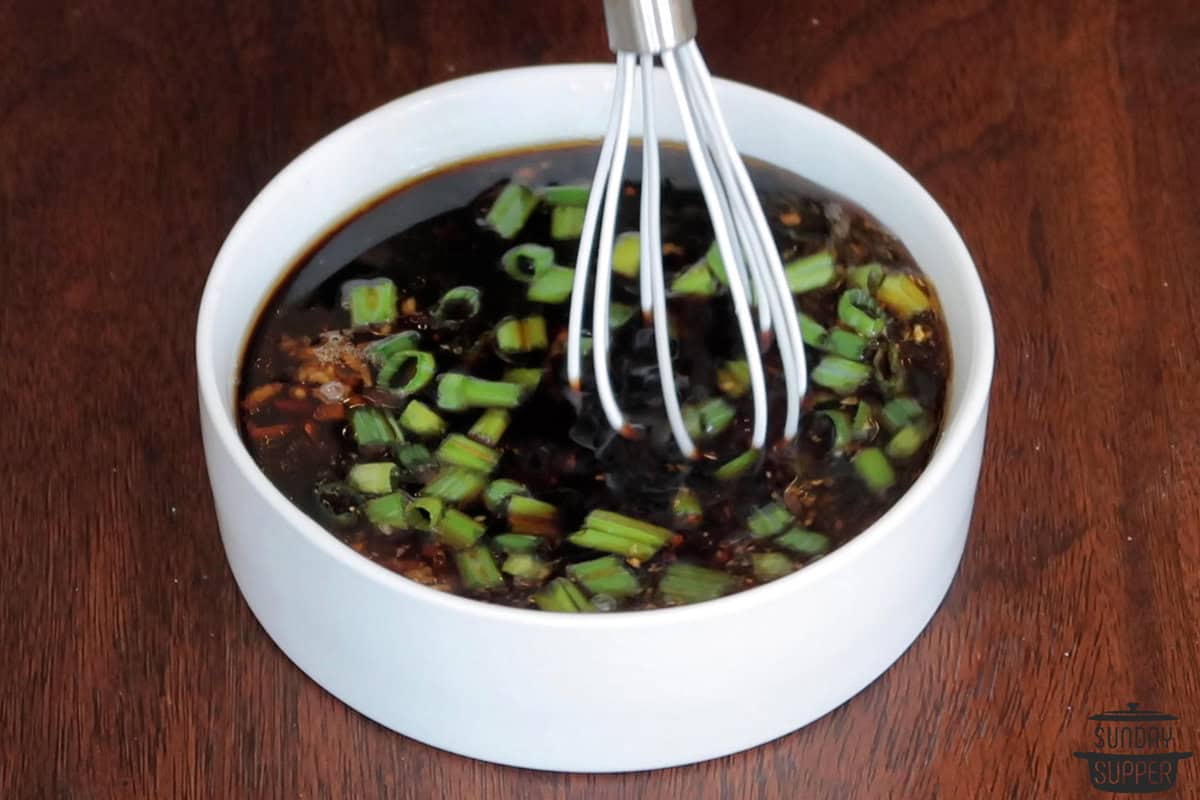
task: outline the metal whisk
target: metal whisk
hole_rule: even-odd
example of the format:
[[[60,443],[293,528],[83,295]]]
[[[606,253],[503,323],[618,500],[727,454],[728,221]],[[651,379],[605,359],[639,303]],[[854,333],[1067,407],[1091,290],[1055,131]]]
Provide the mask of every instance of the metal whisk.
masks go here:
[[[683,455],[694,458],[698,451],[684,423],[671,362],[660,226],[660,168],[655,116],[655,56],[662,61],[683,126],[687,146],[711,219],[718,250],[723,261],[749,371],[754,416],[751,447],[763,449],[767,435],[767,392],[762,350],[776,340],[783,367],[787,397],[784,438],[793,439],[799,426],[800,404],[807,381],[804,349],[798,320],[783,268],[755,190],[722,118],[709,72],[695,42],[696,20],[691,0],[604,0],[610,45],[617,55],[617,74],[611,115],[587,205],[571,299],[567,361],[568,379],[575,389],[580,387],[583,322],[593,251],[599,234],[592,306],[593,357],[596,391],[609,424],[624,435],[633,433],[615,398],[609,370],[609,313],[615,228],[627,151],[634,96],[640,86],[643,114],[643,153],[640,216],[640,300],[643,316],[652,320],[665,409],[674,438]]]

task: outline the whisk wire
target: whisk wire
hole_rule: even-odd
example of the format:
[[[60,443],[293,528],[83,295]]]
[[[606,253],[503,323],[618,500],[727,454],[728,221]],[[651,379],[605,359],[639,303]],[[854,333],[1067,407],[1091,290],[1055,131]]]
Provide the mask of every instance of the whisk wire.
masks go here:
[[[761,296],[769,303],[784,372],[787,403],[783,437],[791,440],[798,431],[801,399],[807,391],[807,374],[803,342],[786,275],[758,197],[725,123],[708,70],[698,46],[693,39],[679,48],[681,57],[691,62],[693,69],[687,71],[699,93],[706,98],[712,113],[705,116],[712,121],[717,143],[714,152],[724,156],[724,171],[729,174],[737,196],[745,208],[744,230],[758,233],[747,238],[757,244]]]
[[[605,187],[594,288],[592,332],[593,340],[593,359],[597,393],[604,413],[613,429],[628,435],[629,431],[613,391],[609,366],[609,340],[610,336],[609,313],[611,300],[612,258],[617,213],[619,208],[627,150],[635,77],[636,54],[623,53],[618,56],[618,68],[623,88],[617,125],[618,137]]]
[[[778,344],[786,388],[785,440],[794,437],[799,427],[800,403],[807,384],[804,344],[784,269],[756,192],[726,126],[707,67],[694,40],[695,19],[690,0],[605,0],[610,42],[617,53],[617,74],[610,120],[587,205],[571,299],[567,361],[568,381],[578,391],[580,380],[584,313],[595,254],[591,326],[596,393],[609,424],[624,435],[633,433],[615,397],[609,366],[612,260],[617,216],[621,199],[634,93],[640,90],[643,125],[642,181],[640,207],[640,303],[644,321],[651,322],[664,406],[672,434],[681,452],[693,457],[698,453],[683,418],[672,358],[661,237],[661,171],[655,97],[655,55],[661,59],[682,125],[687,148],[710,218],[746,360],[753,413],[751,448],[762,449],[766,443],[769,406],[763,350]]]
[[[643,312],[647,309],[647,288],[649,288],[649,314],[653,321],[656,357],[667,419],[673,436],[682,454],[689,458],[695,457],[696,449],[682,416],[671,357],[670,333],[668,322],[661,236],[661,193],[658,142],[655,120],[654,83],[654,56],[644,54],[641,58],[641,84],[643,104],[643,174],[641,204],[641,279]]]
[[[660,55],[669,78],[684,130],[686,142],[701,190],[709,209],[714,234],[722,260],[727,266],[726,272],[731,296],[747,362],[753,403],[753,426],[751,436],[751,448],[760,449],[765,445],[767,430],[767,396],[764,369],[747,296],[747,288],[739,263],[740,253],[734,249],[730,223],[701,139],[695,121],[697,111],[692,106],[684,85],[675,51],[667,50]]]

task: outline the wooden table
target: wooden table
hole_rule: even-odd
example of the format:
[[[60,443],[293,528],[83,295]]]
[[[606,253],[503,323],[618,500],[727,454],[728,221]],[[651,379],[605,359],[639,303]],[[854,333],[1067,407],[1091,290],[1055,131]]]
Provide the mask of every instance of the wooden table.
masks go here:
[[[715,71],[803,101],[866,134],[917,175],[959,225],[989,288],[1000,342],[990,439],[972,534],[959,576],[932,625],[888,673],[852,701],[801,731],[753,751],[692,767],[626,776],[556,775],[498,767],[442,753],[387,731],[344,707],[299,672],[266,637],[239,596],[221,550],[204,470],[195,403],[192,330],[202,285],[217,248],[242,209],[279,168],[332,128],[400,94],[462,74],[532,63],[608,58],[598,0],[207,2],[11,0],[0,19],[0,246],[3,361],[3,612],[0,616],[0,790],[2,798],[728,797],[1067,798],[1096,796],[1072,751],[1090,748],[1090,714],[1136,701],[1180,715],[1179,750],[1200,749],[1200,504],[1196,390],[1200,385],[1200,19],[1191,0],[931,0],[732,3],[698,0],[703,46]],[[1178,797],[1200,792],[1200,757],[1182,764]]]

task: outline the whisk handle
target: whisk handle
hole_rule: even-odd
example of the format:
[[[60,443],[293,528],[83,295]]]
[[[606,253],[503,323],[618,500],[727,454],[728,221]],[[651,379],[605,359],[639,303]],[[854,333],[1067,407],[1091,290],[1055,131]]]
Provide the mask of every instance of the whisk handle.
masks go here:
[[[604,0],[606,20],[610,46],[614,52],[631,52],[643,54],[655,54],[678,47],[696,36],[697,24],[692,0]]]

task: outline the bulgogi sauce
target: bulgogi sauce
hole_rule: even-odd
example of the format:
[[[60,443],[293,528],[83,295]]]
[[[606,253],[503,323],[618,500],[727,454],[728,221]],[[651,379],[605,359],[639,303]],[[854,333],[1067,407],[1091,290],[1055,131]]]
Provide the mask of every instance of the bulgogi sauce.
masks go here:
[[[629,440],[610,430],[593,391],[590,356],[585,359],[583,392],[571,392],[565,379],[567,309],[561,280],[549,303],[527,299],[549,261],[546,250],[513,248],[535,245],[553,250],[553,269],[574,268],[582,199],[596,162],[597,147],[580,145],[508,154],[457,165],[403,187],[343,224],[300,261],[271,297],[249,341],[240,376],[239,403],[243,440],[266,475],[290,500],[364,557],[429,586],[511,606],[565,611],[651,608],[710,599],[775,579],[814,561],[861,532],[889,508],[923,471],[940,428],[950,367],[947,337],[932,288],[899,242],[854,206],[781,169],[748,164],[803,317],[810,381],[799,438],[746,457],[752,422],[740,339],[704,205],[685,151],[666,147],[662,155],[662,238],[678,387],[702,454],[695,462],[682,458],[665,422],[652,329],[640,319],[636,260],[613,278],[613,300],[627,312],[613,318],[610,365],[617,398],[640,435]],[[480,437],[474,427],[487,408],[445,408],[437,377],[421,387],[422,358],[399,357],[376,344],[408,330],[404,347],[430,354],[438,376],[459,373],[512,386],[520,369],[525,379],[517,404],[487,417],[498,427]],[[382,287],[395,286],[382,322],[353,326],[347,299],[356,286]],[[770,393],[770,443],[781,439],[785,397],[778,355],[773,347],[765,356]],[[639,157],[632,149],[617,231],[637,231]],[[532,511],[509,514],[507,491],[532,500]],[[384,432],[381,442],[351,423],[358,414]],[[506,220],[498,207],[514,198],[525,204]],[[438,487],[466,479],[469,486],[445,492]],[[434,498],[419,512],[414,499]],[[496,336],[506,319],[508,339]]]

